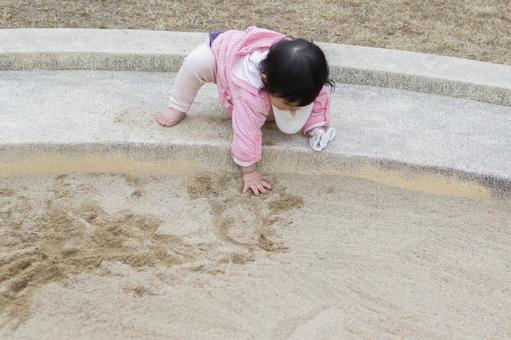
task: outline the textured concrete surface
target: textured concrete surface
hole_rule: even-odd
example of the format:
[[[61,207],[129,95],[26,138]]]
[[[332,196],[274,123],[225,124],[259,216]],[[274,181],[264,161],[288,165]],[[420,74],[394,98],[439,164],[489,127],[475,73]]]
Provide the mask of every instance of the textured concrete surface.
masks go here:
[[[207,37],[207,33],[195,33],[125,30],[69,29],[2,29],[0,33],[0,70],[46,69],[94,69],[156,71],[177,71],[183,59],[193,48]],[[397,88],[477,100],[502,105],[511,106],[511,66],[493,64],[456,58],[392,50],[333,44],[321,43],[329,60],[334,80],[338,82],[374,86]]]
[[[231,135],[230,121],[219,109],[215,87],[209,84],[201,90],[187,118],[175,128],[162,128],[154,121],[159,111],[165,107],[174,76],[169,73],[153,73],[98,71],[5,71],[0,74],[0,149],[4,158],[4,166],[9,153],[18,158],[47,151],[57,153],[109,152],[120,151],[143,154],[154,159],[202,159],[213,166],[232,166],[229,154]],[[332,98],[332,124],[337,130],[337,137],[325,152],[318,153],[311,150],[305,137],[300,135],[288,136],[280,133],[272,123],[264,128],[263,167],[269,171],[298,168],[304,171],[331,173],[370,164],[393,169],[408,167],[427,173],[449,171],[462,176],[475,176],[480,179],[508,189],[511,176],[511,108],[473,101],[394,89],[338,84]]]

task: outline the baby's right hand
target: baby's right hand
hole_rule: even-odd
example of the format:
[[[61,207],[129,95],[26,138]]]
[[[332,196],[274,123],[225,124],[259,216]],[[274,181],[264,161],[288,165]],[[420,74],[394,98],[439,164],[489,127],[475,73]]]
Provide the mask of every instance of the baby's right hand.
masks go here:
[[[257,170],[254,171],[243,175],[244,187],[243,192],[247,192],[249,188],[257,196],[259,196],[259,193],[267,193],[272,190],[271,184],[265,180],[261,174]]]

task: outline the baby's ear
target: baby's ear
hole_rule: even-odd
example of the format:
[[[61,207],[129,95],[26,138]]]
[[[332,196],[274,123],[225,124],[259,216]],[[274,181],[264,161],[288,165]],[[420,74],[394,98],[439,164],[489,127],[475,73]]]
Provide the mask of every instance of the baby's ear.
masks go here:
[[[264,85],[266,85],[266,81],[267,77],[266,74],[262,73],[261,75],[261,79]]]

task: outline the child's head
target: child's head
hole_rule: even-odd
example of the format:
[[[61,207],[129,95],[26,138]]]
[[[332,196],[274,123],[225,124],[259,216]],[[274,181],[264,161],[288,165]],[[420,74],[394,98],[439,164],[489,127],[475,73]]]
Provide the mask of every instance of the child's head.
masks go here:
[[[305,106],[313,102],[325,84],[335,85],[329,78],[329,68],[323,51],[316,45],[303,39],[295,39],[293,40],[282,40],[275,44],[271,47],[266,59],[261,62],[259,66],[259,70],[263,75],[263,89],[272,96],[272,103],[282,109],[295,109],[299,106]]]

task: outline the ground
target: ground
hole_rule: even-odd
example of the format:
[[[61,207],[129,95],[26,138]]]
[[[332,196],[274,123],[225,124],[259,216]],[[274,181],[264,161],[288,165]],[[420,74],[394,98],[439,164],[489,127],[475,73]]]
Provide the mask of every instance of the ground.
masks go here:
[[[511,279],[511,235],[508,222],[511,218],[511,202],[488,197],[474,197],[469,191],[459,195],[415,191],[350,177],[271,174],[269,178],[276,186],[272,193],[259,198],[239,194],[240,184],[234,173],[202,173],[184,176],[137,176],[113,174],[78,174],[0,178],[0,339],[103,339],[149,338],[206,339],[410,339],[510,339],[511,335],[509,283]]]
[[[238,173],[205,173],[170,176],[114,174],[66,174],[0,178],[0,339],[39,338],[178,338],[324,339],[335,338],[427,338],[511,339],[510,300],[511,262],[511,201],[492,196],[476,183],[458,184],[454,181],[424,183],[410,175],[395,184],[396,175],[381,176],[369,168],[359,178],[269,173],[274,192],[261,198],[241,194]],[[511,64],[509,52],[511,7],[505,1],[479,2],[477,6],[468,2],[404,1],[317,1],[313,2],[197,1],[27,1],[0,1],[0,27],[87,27],[203,31],[256,25],[315,40],[420,51]],[[115,114],[114,124],[135,125],[132,110]],[[225,137],[220,130],[209,132],[219,139]],[[154,119],[143,122],[156,127]]]
[[[412,0],[384,0],[380,1],[362,0],[341,1],[333,0],[301,1],[287,0],[267,1],[243,0],[227,1],[215,0],[179,1],[157,0],[138,1],[132,0],[92,0],[88,1],[70,0],[0,0],[0,28],[16,28],[27,27],[119,28],[203,32],[222,29],[244,29],[251,24],[272,29],[294,36],[319,41],[397,49],[474,59],[496,63],[511,64],[511,6],[508,0],[430,0],[426,1]]]

